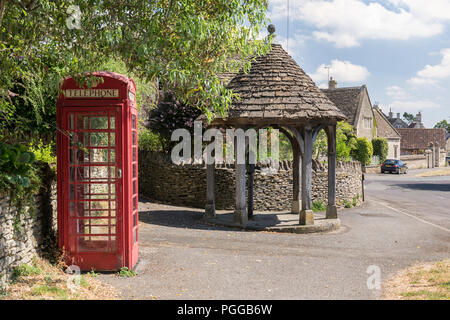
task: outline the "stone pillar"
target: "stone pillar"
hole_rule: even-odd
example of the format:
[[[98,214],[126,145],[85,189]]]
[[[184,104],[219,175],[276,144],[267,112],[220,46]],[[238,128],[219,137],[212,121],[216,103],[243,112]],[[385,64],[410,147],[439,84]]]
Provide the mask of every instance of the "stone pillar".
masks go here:
[[[302,157],[300,150],[297,144],[292,144],[293,152],[293,198],[291,210],[291,213],[299,214],[301,209],[301,196],[300,191],[301,177],[302,165],[302,161],[301,157]]]
[[[435,146],[435,167],[439,167],[440,165],[440,147],[438,143],[436,143]]]
[[[208,218],[213,218],[216,216],[215,209],[215,194],[214,190],[215,186],[215,164],[207,164],[206,174],[207,182],[207,201],[205,209],[205,217]]]
[[[302,129],[304,142],[304,147],[302,155],[302,185],[301,189],[302,197],[302,209],[299,216],[299,225],[309,225],[314,224],[314,219],[313,212],[311,209],[311,194],[312,172],[312,154],[313,148],[312,133],[312,129],[310,124],[308,124]]]
[[[326,214],[326,219],[337,219],[336,194],[336,125],[331,125],[333,126],[329,126],[327,131],[328,135],[328,204]]]
[[[431,153],[431,157],[432,159],[431,164],[431,168],[434,168],[435,166],[435,161],[436,163],[435,157],[436,153],[435,151],[435,147],[433,143],[430,144]]]

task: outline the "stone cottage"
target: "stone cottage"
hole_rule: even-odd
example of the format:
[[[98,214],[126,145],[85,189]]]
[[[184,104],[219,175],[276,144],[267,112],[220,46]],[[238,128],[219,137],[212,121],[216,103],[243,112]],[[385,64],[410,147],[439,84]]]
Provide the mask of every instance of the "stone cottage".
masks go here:
[[[347,87],[337,88],[337,83],[331,76],[328,89],[321,89],[327,96],[341,111],[347,118],[347,122],[355,128],[355,134],[359,137],[365,137],[370,141],[376,136],[376,132],[374,122],[374,115],[367,88],[365,85],[354,87]]]

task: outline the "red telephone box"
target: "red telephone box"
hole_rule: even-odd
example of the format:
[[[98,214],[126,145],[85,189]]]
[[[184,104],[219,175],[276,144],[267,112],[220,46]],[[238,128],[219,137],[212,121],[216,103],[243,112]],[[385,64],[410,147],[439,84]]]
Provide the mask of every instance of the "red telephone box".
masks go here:
[[[59,129],[57,135],[58,209],[58,244],[65,251],[66,263],[79,266],[81,270],[117,270],[123,267],[133,268],[138,260],[138,191],[137,126],[136,87],[134,80],[119,74],[108,72],[99,72],[92,74],[104,79],[94,88],[79,88],[73,78],[66,78],[63,83],[61,93],[57,105],[57,120]]]

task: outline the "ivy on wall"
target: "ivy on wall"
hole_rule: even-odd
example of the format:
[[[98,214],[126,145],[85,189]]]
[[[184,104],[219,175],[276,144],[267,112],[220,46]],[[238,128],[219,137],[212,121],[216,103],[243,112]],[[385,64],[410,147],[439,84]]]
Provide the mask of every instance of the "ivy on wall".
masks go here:
[[[37,174],[37,169],[34,165],[36,160],[35,154],[29,151],[26,146],[18,144],[13,145],[0,143],[0,193],[9,196],[11,206],[17,207],[17,215],[15,218],[14,225],[16,229],[20,230],[20,217],[28,211],[31,215],[34,211],[34,198],[38,191],[41,185],[39,176]]]

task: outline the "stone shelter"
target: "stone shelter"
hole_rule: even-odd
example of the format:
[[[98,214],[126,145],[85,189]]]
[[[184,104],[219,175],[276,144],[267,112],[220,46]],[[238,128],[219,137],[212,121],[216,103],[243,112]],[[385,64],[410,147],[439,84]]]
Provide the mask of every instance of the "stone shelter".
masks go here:
[[[324,129],[328,136],[328,203],[326,215],[327,219],[337,219],[336,196],[336,123],[346,118],[339,110],[315,84],[311,78],[307,75],[279,44],[272,44],[271,49],[266,55],[255,58],[248,73],[241,71],[230,81],[227,87],[240,96],[233,101],[225,116],[217,115],[207,126],[211,128],[233,128],[246,130],[252,128],[257,130],[267,127],[272,127],[278,129],[287,136],[291,143],[294,157],[293,180],[293,198],[292,213],[299,213],[299,225],[314,224],[314,219],[311,201],[312,157],[313,145],[315,138],[320,130]],[[253,212],[252,201],[253,176],[250,169],[248,176],[248,204],[247,200],[247,164],[235,161],[235,199],[234,222],[237,226],[245,227]],[[215,218],[215,196],[214,192],[215,178],[215,164],[207,164],[207,202],[205,212],[207,218]],[[271,34],[275,31],[272,24],[268,29]],[[203,114],[199,119],[206,122],[206,118]]]

